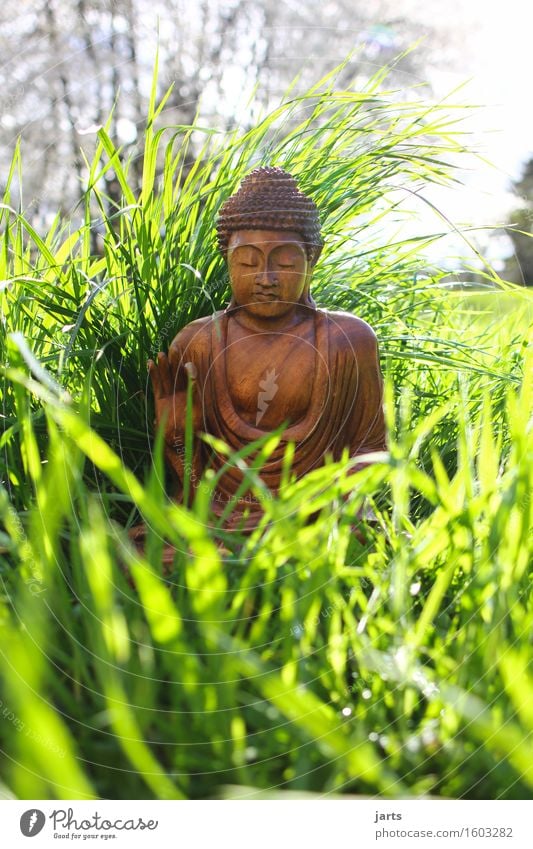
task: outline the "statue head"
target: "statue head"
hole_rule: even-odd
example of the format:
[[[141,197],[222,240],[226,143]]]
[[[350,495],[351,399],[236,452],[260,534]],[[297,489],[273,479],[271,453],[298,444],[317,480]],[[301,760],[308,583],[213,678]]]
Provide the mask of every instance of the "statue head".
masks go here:
[[[295,232],[299,233],[311,266],[315,265],[321,253],[323,242],[321,237],[318,210],[313,200],[300,191],[294,178],[282,169],[277,167],[261,167],[253,171],[244,178],[237,192],[226,201],[220,210],[217,223],[218,244],[221,251],[226,255],[232,233],[241,230],[273,230]]]
[[[280,316],[296,302],[315,307],[309,293],[311,273],[322,249],[318,211],[314,202],[300,191],[293,176],[279,168],[265,167],[254,170],[243,181],[237,192],[228,199],[220,211],[217,223],[218,243],[228,262],[233,295],[230,307],[242,306],[264,318]]]

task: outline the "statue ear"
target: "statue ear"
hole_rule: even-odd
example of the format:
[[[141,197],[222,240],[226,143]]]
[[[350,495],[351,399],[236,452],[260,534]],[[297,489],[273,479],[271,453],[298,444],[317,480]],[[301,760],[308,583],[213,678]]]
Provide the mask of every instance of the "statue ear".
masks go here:
[[[312,268],[316,265],[321,254],[322,253],[323,245],[316,245],[311,248],[311,255],[309,261]]]
[[[313,265],[310,260],[308,263],[304,287],[302,294],[299,300],[301,304],[305,304],[309,306],[316,306],[311,296],[310,291],[310,284],[312,276],[313,270]]]

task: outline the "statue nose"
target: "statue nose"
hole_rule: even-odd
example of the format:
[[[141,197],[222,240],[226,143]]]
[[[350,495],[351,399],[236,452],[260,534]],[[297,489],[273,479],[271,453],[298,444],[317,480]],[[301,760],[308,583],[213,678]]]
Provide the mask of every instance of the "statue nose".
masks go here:
[[[275,272],[271,270],[266,269],[256,275],[255,282],[261,286],[270,286],[278,283],[277,277]]]

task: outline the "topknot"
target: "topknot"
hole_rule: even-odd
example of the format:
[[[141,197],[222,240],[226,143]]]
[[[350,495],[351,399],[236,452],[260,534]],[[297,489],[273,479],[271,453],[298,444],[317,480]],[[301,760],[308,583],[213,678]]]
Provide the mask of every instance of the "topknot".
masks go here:
[[[217,222],[218,245],[221,251],[226,254],[230,237],[234,231],[246,229],[269,229],[298,232],[302,236],[310,262],[314,265],[319,257],[323,243],[320,232],[320,223],[317,208],[313,200],[300,191],[294,177],[279,167],[259,167],[244,178],[237,192],[226,201],[220,210]]]

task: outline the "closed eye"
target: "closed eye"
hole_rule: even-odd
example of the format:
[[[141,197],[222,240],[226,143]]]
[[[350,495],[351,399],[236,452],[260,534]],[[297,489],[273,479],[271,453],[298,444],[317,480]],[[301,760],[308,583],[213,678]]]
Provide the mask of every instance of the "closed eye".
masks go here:
[[[293,269],[295,268],[294,264],[286,264],[278,263],[278,267],[284,269]]]
[[[250,263],[242,262],[242,260],[239,264],[240,266],[250,268],[256,268],[258,267],[256,263]]]

